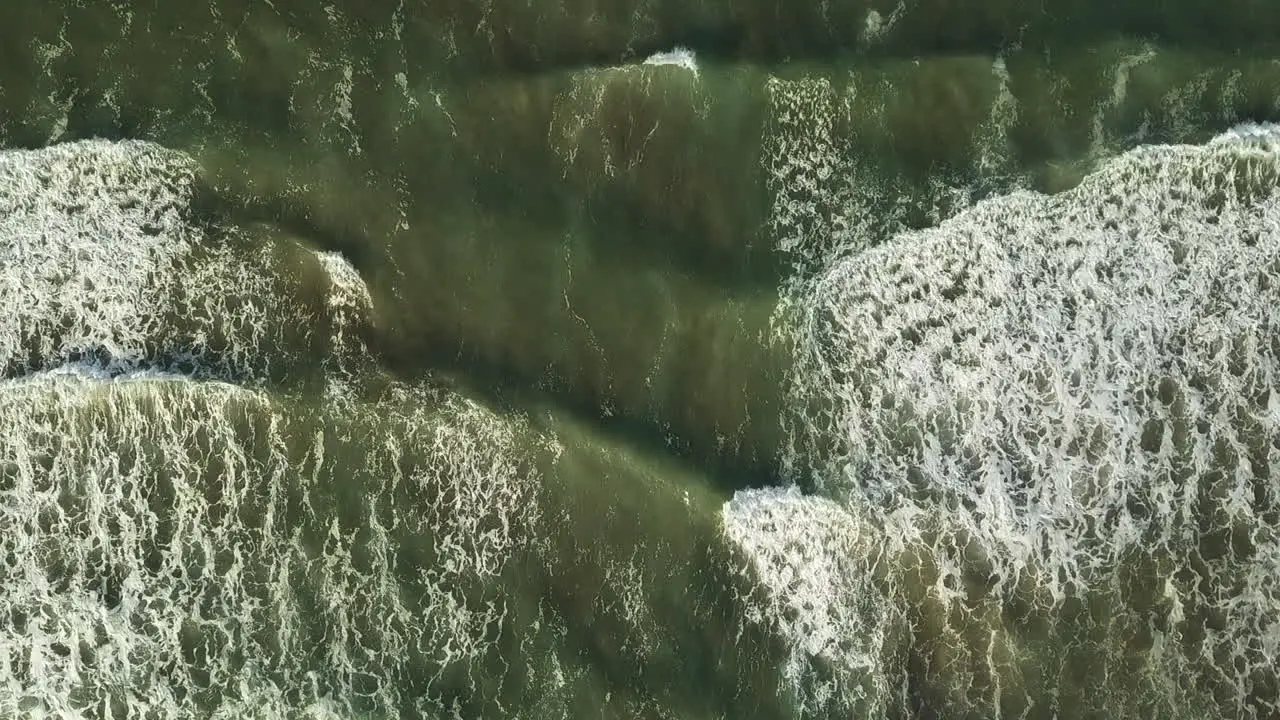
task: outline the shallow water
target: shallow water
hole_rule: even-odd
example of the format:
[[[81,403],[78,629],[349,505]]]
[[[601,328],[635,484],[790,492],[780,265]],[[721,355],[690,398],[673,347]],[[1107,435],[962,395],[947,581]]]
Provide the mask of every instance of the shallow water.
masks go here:
[[[1280,112],[1279,11],[1250,0],[1089,8],[1076,2],[529,2],[129,3],[45,1],[0,7],[0,716],[19,718],[1274,718],[1280,707],[1280,357]]]

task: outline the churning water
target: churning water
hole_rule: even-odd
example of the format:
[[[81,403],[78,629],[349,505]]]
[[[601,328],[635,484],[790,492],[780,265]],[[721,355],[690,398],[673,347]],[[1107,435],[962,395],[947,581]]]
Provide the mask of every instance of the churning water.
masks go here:
[[[1226,0],[1211,13],[1147,2],[1113,13],[1046,4],[907,2],[635,4],[511,2],[200,2],[152,7],[51,1],[0,8],[0,718],[726,718],[1270,718],[1280,716],[1280,400],[1280,132],[1279,12]]]

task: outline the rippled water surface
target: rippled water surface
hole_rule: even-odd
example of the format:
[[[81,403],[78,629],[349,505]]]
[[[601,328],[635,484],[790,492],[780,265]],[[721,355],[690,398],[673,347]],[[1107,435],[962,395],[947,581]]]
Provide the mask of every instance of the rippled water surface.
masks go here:
[[[0,5],[0,718],[593,719],[1280,718],[1280,252],[1280,6],[1249,0],[1107,3],[913,0],[635,0],[337,0],[330,2],[35,0]]]

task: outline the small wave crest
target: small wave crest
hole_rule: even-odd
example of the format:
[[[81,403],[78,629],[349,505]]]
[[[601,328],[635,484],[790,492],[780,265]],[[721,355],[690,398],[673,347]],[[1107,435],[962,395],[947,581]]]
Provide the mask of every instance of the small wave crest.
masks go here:
[[[674,66],[685,70],[698,77],[699,71],[695,53],[687,48],[681,47],[676,47],[669,51],[657,52],[647,57],[642,64],[653,66]]]

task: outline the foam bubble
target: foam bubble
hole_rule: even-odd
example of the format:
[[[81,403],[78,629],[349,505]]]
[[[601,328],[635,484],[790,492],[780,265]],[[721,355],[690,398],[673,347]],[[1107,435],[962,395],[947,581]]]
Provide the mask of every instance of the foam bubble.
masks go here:
[[[865,43],[872,44],[882,41],[893,29],[907,10],[906,0],[900,0],[887,18],[875,9],[868,10],[863,24],[862,38]]]
[[[1094,110],[1092,121],[1092,133],[1093,141],[1091,153],[1096,161],[1116,152],[1120,142],[1107,131],[1107,117],[1124,106],[1128,97],[1128,90],[1131,77],[1137,69],[1156,60],[1158,56],[1157,52],[1152,46],[1144,46],[1131,53],[1120,57],[1112,69],[1111,88],[1110,94],[1100,102]]]

